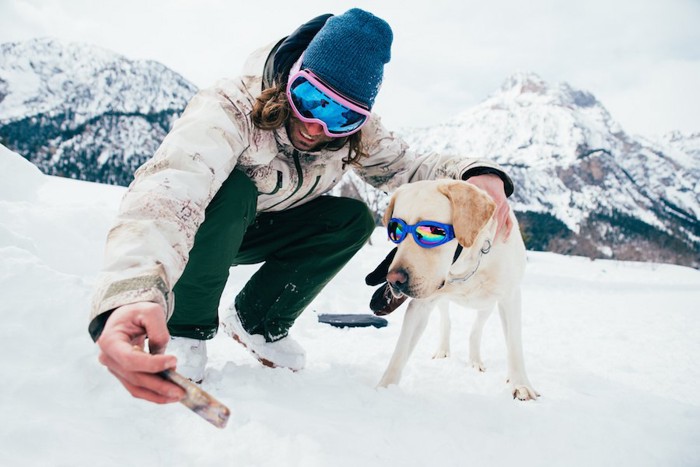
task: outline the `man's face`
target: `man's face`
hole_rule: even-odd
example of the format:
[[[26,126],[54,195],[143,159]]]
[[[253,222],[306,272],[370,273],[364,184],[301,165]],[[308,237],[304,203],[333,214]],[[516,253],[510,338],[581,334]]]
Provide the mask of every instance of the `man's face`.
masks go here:
[[[306,123],[300,120],[293,115],[290,115],[286,127],[288,136],[293,146],[299,150],[308,152],[318,150],[334,139],[324,134],[323,127],[317,123]]]

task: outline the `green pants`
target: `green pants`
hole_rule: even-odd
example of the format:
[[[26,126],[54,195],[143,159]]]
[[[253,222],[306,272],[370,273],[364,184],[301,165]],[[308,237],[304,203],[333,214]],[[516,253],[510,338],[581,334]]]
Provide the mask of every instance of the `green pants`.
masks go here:
[[[297,207],[278,212],[263,212],[256,216],[257,192],[255,185],[240,171],[234,170],[207,208],[204,221],[197,232],[186,268],[174,288],[175,300],[174,312],[167,325],[171,335],[202,339],[211,339],[217,333],[219,302],[232,265],[264,263],[235,298],[235,305],[244,327],[250,334],[261,334],[270,342],[286,336],[294,321],[323,288],[366,242],[375,227],[370,211],[363,202],[354,199],[322,196]]]

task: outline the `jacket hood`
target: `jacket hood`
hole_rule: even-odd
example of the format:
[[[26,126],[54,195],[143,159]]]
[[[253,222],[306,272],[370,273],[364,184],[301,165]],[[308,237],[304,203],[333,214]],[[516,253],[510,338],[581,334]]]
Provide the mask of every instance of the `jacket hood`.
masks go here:
[[[288,79],[289,73],[293,65],[299,58],[311,41],[325,24],[328,19],[334,15],[331,14],[323,14],[303,24],[288,36],[280,40],[273,48],[268,56],[264,66],[262,86],[262,90],[270,87],[276,83],[284,83]]]

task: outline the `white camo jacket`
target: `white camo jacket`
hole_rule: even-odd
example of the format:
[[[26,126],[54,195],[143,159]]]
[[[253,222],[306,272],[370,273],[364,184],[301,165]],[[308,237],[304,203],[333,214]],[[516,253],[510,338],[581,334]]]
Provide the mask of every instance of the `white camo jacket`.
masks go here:
[[[272,45],[253,52],[239,77],[220,81],[214,86],[196,93],[152,158],[139,168],[121,203],[117,218],[107,238],[103,268],[96,281],[90,316],[92,335],[96,338],[92,322],[99,316],[120,306],[145,301],[159,303],[170,318],[174,304],[172,289],[184,270],[195,235],[204,218],[205,209],[234,168],[245,172],[256,185],[259,193],[257,211],[278,211],[300,205],[325,193],[334,187],[348,170],[353,170],[368,183],[387,192],[411,181],[441,178],[459,178],[468,170],[485,166],[502,172],[501,168],[488,160],[433,154],[419,155],[410,150],[405,142],[382,126],[379,116],[373,115],[362,131],[362,145],[370,157],[363,159],[363,168],[343,165],[342,159],[347,156],[347,149],[303,153],[295,149],[288,140],[285,130],[265,131],[253,126],[250,116],[255,98],[261,93],[263,65]]]

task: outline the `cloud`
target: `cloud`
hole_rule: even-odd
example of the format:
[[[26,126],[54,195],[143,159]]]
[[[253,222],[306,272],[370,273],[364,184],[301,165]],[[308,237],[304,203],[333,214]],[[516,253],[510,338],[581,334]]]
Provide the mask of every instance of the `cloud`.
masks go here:
[[[601,98],[611,114],[635,132],[647,136],[666,133],[675,129],[687,132],[700,132],[700,124],[698,117],[700,106],[700,93],[696,90],[700,82],[700,62],[683,60],[667,60],[655,63],[646,73],[638,75],[625,86],[603,92]]]
[[[353,6],[363,7],[386,19],[392,26],[395,38],[392,56],[376,106],[388,127],[432,125],[482,101],[515,71],[533,71],[551,83],[564,81],[595,94],[628,131],[646,133],[652,129],[667,131],[674,128],[700,131],[700,112],[691,112],[700,98],[696,77],[700,59],[700,3],[696,0],[591,0],[585,2],[498,0],[479,2],[388,0],[377,2],[366,0],[329,2],[318,0],[299,2],[268,0],[264,3],[217,0],[103,0],[3,0],[0,4],[0,42],[50,35],[69,40],[90,42],[136,59],[152,59],[162,62],[199,86],[211,85],[218,78],[237,74],[249,52],[286,34],[310,18],[325,12],[340,13]]]

